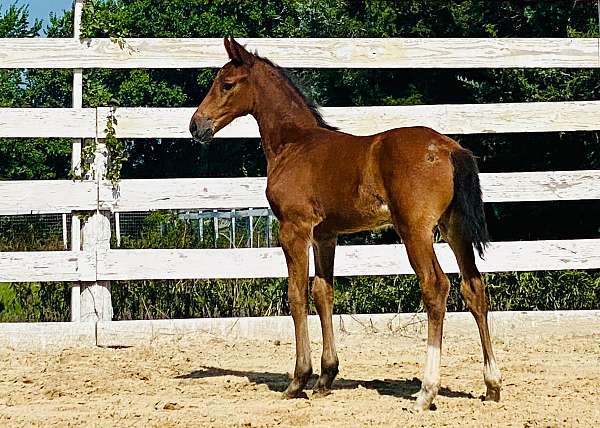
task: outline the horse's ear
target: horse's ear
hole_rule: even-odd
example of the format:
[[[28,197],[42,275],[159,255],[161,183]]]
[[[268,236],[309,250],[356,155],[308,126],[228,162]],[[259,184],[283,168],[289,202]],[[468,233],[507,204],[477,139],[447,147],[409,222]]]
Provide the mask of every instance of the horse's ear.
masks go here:
[[[228,55],[231,60],[234,60],[233,53],[231,47],[230,41],[229,40],[226,36],[223,40],[225,49]]]
[[[249,52],[231,36],[229,43],[229,47],[228,51],[230,58],[234,63],[245,64],[250,66],[254,65],[255,57],[253,54]]]

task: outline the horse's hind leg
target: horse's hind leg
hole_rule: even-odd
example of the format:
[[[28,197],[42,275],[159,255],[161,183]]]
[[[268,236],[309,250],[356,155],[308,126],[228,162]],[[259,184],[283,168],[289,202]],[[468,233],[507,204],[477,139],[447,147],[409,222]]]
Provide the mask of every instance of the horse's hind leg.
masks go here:
[[[414,227],[407,227],[403,228],[395,222],[396,227],[405,244],[410,262],[419,280],[422,292],[423,301],[427,310],[428,322],[427,356],[421,388],[415,406],[416,410],[428,410],[440,387],[440,373],[443,324],[446,309],[446,305],[450,284],[448,278],[441,269],[434,251],[432,226]]]
[[[313,246],[315,259],[315,276],[313,281],[312,292],[313,299],[321,322],[323,342],[323,351],[321,361],[321,374],[314,386],[314,394],[327,395],[330,391],[332,383],[338,373],[338,359],[335,346],[334,339],[332,316],[333,310],[333,275],[335,248],[337,240],[336,237],[321,238],[316,234]]]
[[[488,302],[484,282],[476,265],[473,247],[463,236],[457,219],[451,212],[444,219],[440,226],[442,233],[455,254],[461,273],[461,283],[460,287],[461,293],[476,321],[481,339],[484,361],[484,378],[487,388],[485,400],[500,401],[501,375],[496,362],[492,347],[487,318],[488,310]]]

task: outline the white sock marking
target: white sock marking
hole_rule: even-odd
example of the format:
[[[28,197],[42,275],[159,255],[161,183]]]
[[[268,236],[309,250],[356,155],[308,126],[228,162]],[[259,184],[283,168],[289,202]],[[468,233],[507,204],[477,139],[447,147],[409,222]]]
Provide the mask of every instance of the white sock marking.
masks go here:
[[[427,356],[424,374],[423,383],[427,385],[439,386],[440,380],[440,373],[441,355],[440,348],[432,345],[427,345]]]
[[[484,366],[484,377],[486,384],[490,383],[499,386],[501,385],[501,374],[499,368],[498,368],[495,360],[489,360]]]

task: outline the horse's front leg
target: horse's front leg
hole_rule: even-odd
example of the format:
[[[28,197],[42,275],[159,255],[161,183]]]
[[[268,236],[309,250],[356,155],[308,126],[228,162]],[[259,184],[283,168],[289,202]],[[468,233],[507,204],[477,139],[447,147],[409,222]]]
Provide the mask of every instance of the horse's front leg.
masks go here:
[[[293,380],[283,394],[284,398],[296,398],[301,394],[309,379],[312,374],[312,370],[310,344],[308,332],[308,250],[312,229],[295,224],[282,222],[280,230],[279,239],[285,255],[289,274],[288,291],[288,299],[295,328],[296,350],[296,362]]]

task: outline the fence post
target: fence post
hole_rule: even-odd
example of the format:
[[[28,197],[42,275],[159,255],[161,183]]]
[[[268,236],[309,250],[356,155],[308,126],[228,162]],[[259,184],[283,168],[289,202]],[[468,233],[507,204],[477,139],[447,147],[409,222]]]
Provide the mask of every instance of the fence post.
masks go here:
[[[271,247],[272,245],[272,216],[270,212],[270,210],[268,210],[267,220],[267,247]]]
[[[72,292],[72,320],[87,322],[103,321],[111,320],[113,314],[109,281],[82,282],[81,288],[75,286]],[[73,231],[79,228],[81,235],[81,250],[95,253],[96,262],[103,254],[110,249],[110,213],[104,213],[96,209],[80,228],[79,218],[73,218],[74,222]],[[98,187],[101,186],[108,160],[106,146],[96,139],[96,149],[93,162],[90,169],[90,173],[84,178],[94,180]],[[77,68],[74,72],[73,85],[73,108],[82,108],[82,70]],[[80,39],[81,19],[84,0],[76,0],[74,14],[74,37]],[[73,167],[75,172],[81,172],[81,156],[82,140],[76,140],[73,147]],[[79,239],[71,241],[79,247]],[[98,127],[100,122],[98,116],[96,122]]]
[[[254,247],[253,246],[254,240],[253,233],[254,235],[254,228],[252,210],[253,212],[252,208],[248,208],[249,227],[250,243],[250,248]]]
[[[230,221],[231,229],[231,233],[232,239],[231,237],[230,247],[236,248],[236,210],[232,209],[230,213],[231,216]]]
[[[113,315],[110,288],[110,281],[96,281],[82,284],[81,297],[81,321],[110,321]],[[82,228],[82,251],[95,252],[97,262],[110,248],[111,229],[110,222],[110,213],[97,209],[86,221]],[[95,158],[91,168],[90,178],[95,180],[98,186],[102,185],[108,158],[106,147],[102,142],[97,140]]]
[[[82,108],[82,69],[73,69],[73,75],[72,98],[72,108]],[[81,320],[80,305],[80,283],[73,283],[71,290],[71,321],[75,322]],[[75,213],[72,214],[71,235],[71,251],[81,251],[81,229],[79,216]],[[72,171],[75,177],[81,174],[81,165],[82,143],[82,139],[74,139],[72,146]],[[74,6],[74,39],[80,40],[81,19],[84,0],[76,0]]]
[[[117,211],[115,212],[114,213],[115,233],[115,235],[117,248],[120,248],[121,244],[121,240],[120,219],[120,215],[118,211]]]
[[[203,215],[202,217],[203,212],[201,209],[199,212],[199,217],[198,222],[200,239],[202,244],[202,246],[204,246],[204,242],[203,231],[204,227],[203,226]]]
[[[214,239],[214,248],[218,248],[219,229],[218,214],[217,216],[218,210],[214,209],[213,211],[215,214],[213,221],[214,225],[214,234],[215,238]]]

